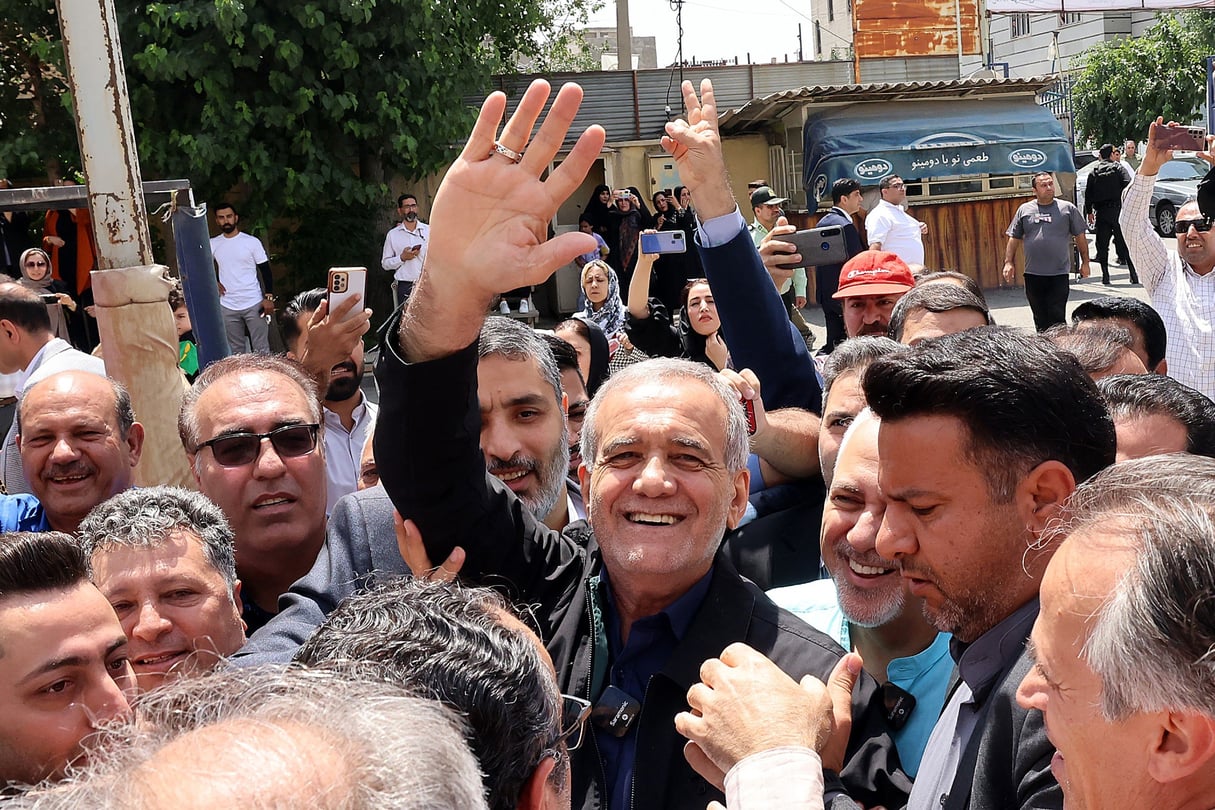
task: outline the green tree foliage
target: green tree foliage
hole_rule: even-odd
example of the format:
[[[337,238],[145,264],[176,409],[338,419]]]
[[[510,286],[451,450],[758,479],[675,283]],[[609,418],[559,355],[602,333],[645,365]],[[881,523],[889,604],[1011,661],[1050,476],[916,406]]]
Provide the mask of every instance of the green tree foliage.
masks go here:
[[[49,175],[51,179],[57,179],[79,163],[75,131],[67,95],[58,25],[53,3],[40,0],[0,0],[0,176]]]
[[[302,273],[299,284],[319,283],[329,262],[347,264],[377,262],[384,215],[394,210],[387,182],[395,177],[422,178],[451,161],[475,114],[471,102],[486,91],[494,74],[508,69],[517,55],[537,55],[544,41],[568,29],[567,20],[585,17],[594,0],[182,0],[171,2],[116,0],[132,111],[144,177],[188,177],[198,199],[236,198],[247,226],[290,221],[290,237],[275,240]],[[0,172],[41,174],[66,152],[75,161],[74,140],[53,0],[0,0],[0,124]]]
[[[1105,41],[1086,50],[1076,69],[1077,80],[1072,90],[1077,140],[1098,144],[1146,137],[1148,125],[1156,116],[1187,123],[1199,118],[1205,99],[1204,57],[1215,54],[1215,11],[1188,11],[1162,16],[1143,36]]]

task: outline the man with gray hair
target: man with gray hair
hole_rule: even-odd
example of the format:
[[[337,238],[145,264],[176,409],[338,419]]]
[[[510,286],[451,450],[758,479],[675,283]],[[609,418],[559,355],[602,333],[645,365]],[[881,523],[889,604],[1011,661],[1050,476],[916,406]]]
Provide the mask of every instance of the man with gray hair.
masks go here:
[[[477,364],[479,425],[472,428],[479,437],[482,474],[487,471],[517,495],[530,514],[557,531],[578,520],[582,512],[581,501],[574,503],[568,492],[565,478],[568,461],[564,401],[559,373],[551,350],[535,332],[509,318],[489,317],[477,338]],[[339,500],[330,519],[327,539],[310,571],[291,586],[284,597],[281,614],[253,637],[238,658],[242,665],[286,661],[346,596],[380,576],[411,573],[398,548],[392,522],[392,506],[382,487],[372,487]],[[407,455],[420,461],[427,458],[411,448]]]
[[[233,533],[221,510],[198,492],[163,486],[128,490],[97,506],[80,525],[79,538],[90,559],[94,583],[114,608],[128,639],[128,654],[141,691],[147,691],[173,679],[207,672],[243,645],[245,637],[241,613],[240,583],[236,575]]]
[[[376,432],[376,456],[383,484],[402,515],[417,524],[431,560],[443,560],[457,544],[468,553],[461,574],[473,582],[504,585],[513,600],[532,604],[564,690],[600,707],[593,742],[572,755],[574,807],[697,809],[724,793],[697,775],[672,724],[704,660],[735,640],[757,645],[796,678],[812,672],[826,679],[843,656],[834,642],[782,612],[717,553],[723,532],[741,519],[747,500],[747,426],[738,392],[702,364],[668,359],[638,363],[610,377],[592,400],[583,424],[580,478],[589,519],[557,532],[537,521],[497,477],[485,474],[475,436],[485,383],[477,364],[477,336],[494,296],[523,284],[540,283],[557,267],[589,249],[585,233],[564,234],[546,242],[543,225],[580,183],[603,142],[603,130],[590,128],[555,172],[546,171],[578,109],[582,91],[574,84],[561,89],[525,158],[517,160],[549,95],[547,82],[537,81],[525,92],[494,150],[494,135],[507,101],[500,92],[487,98],[467,147],[448,173],[435,199],[433,235],[427,265],[399,322],[390,322],[377,374],[382,393],[381,418],[396,429]],[[901,798],[884,778],[890,743],[869,707],[875,685],[862,675],[850,763],[842,775],[866,804],[897,803]],[[687,174],[698,204],[736,206],[724,175],[706,180]],[[761,262],[739,216],[731,235],[745,261]],[[727,261],[719,249],[701,251],[704,263]],[[488,265],[477,258],[488,251],[500,258]],[[830,764],[838,770],[845,755],[841,749]]]
[[[42,514],[42,522],[28,527],[34,530],[52,529],[72,534],[89,511],[100,502],[134,485],[135,469],[141,456],[144,437],[143,425],[136,421],[128,392],[120,384],[102,375],[72,370],[54,374],[29,387],[17,408],[17,444],[26,474]],[[2,525],[0,529],[11,530],[17,527]]]
[[[1057,753],[1051,765],[1068,807],[1113,809],[1150,807],[1167,810],[1215,807],[1215,593],[1215,460],[1172,454],[1118,463],[1076,489],[1059,524],[1065,538],[1046,570],[1041,589],[1041,609],[1031,635],[1030,653],[1035,665],[1025,674],[1016,697],[1023,707],[1041,711]]]
[[[62,810],[87,807],[99,810],[157,810],[168,807],[201,810],[219,807],[306,808],[326,810],[486,810],[477,763],[462,738],[460,720],[440,703],[407,695],[395,685],[305,669],[223,670],[202,678],[184,679],[144,696],[132,721],[110,726],[90,748],[88,762],[60,786],[26,796],[5,807]]]
[[[299,364],[278,355],[236,354],[207,367],[184,397],[178,421],[179,434],[201,492],[221,508],[235,532],[236,567],[243,584],[243,612],[250,631],[261,626],[278,611],[278,597],[311,568],[325,538],[326,475],[321,434],[323,430],[319,388],[314,378]]]

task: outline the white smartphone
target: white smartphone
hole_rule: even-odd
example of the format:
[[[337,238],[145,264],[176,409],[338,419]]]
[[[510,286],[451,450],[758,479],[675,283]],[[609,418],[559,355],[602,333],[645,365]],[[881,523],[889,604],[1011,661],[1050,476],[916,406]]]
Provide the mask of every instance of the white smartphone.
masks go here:
[[[365,306],[366,299],[365,290],[367,271],[365,267],[334,267],[329,269],[327,289],[328,293],[329,310],[330,314],[340,305],[351,298],[357,296],[362,303],[353,307],[346,317],[351,317],[355,314],[360,313]]]

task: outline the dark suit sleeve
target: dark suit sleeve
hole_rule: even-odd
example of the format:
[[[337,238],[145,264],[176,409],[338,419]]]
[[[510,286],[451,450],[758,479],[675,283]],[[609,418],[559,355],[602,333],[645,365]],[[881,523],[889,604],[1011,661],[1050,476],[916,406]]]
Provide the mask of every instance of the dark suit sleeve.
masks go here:
[[[391,525],[376,527],[368,525],[368,519],[391,521],[389,511],[367,513],[361,507],[366,501],[363,496],[350,495],[338,501],[328,521],[325,541],[311,570],[278,599],[280,612],[255,634],[234,657],[234,663],[239,666],[289,662],[296,651],[343,599],[367,584],[375,567],[371,546],[373,536],[386,530],[391,535]],[[393,555],[384,555],[380,561],[383,573],[408,573],[408,569],[396,550],[393,536]],[[396,567],[391,567],[391,556],[396,556]]]
[[[374,443],[380,478],[397,511],[417,524],[431,561],[439,562],[457,545],[467,553],[460,577],[481,585],[504,586],[512,599],[539,603],[543,609],[536,612],[542,622],[555,615],[582,576],[583,548],[536,520],[513,493],[487,472],[480,446],[480,414],[477,396],[477,350],[475,344],[447,357],[409,365],[400,357],[396,343],[397,319],[385,327],[392,339],[385,341],[376,372],[381,398]]]
[[[816,370],[804,340],[790,322],[788,312],[763,264],[749,232],[743,228],[729,243],[714,247],[697,246],[714,298],[732,363],[736,369],[750,368],[757,376],[761,385],[761,394],[766,411],[795,406],[821,413],[821,389]]]

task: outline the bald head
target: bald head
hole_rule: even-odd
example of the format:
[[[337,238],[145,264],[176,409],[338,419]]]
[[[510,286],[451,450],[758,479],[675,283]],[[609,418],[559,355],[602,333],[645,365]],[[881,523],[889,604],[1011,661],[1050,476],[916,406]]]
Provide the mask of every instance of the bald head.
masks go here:
[[[50,376],[27,389],[18,408],[18,445],[25,474],[53,529],[71,533],[94,506],[134,485],[134,475],[141,453],[144,435],[142,426],[135,420],[128,393],[117,382],[89,372],[67,371]]]

